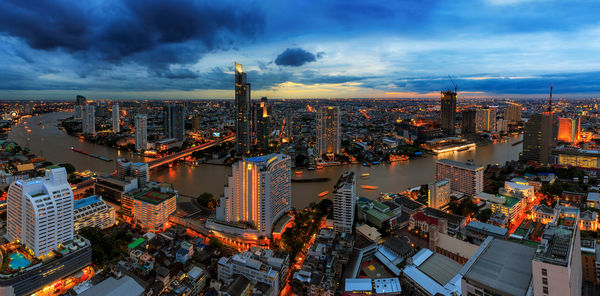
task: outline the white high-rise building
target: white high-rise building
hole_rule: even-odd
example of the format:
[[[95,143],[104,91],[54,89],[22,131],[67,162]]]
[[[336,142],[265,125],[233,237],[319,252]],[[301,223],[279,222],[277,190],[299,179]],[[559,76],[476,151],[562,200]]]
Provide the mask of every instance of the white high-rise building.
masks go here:
[[[135,117],[134,126],[135,124],[135,142],[136,150],[143,150],[147,149],[147,119],[146,115],[142,114],[137,114]]]
[[[325,154],[332,156],[340,153],[341,141],[340,118],[339,107],[335,106],[325,106],[318,109],[316,117],[316,152],[319,157]]]
[[[517,123],[521,121],[522,111],[522,106],[519,104],[514,103],[510,103],[507,107],[505,111],[505,115],[504,118],[510,123]]]
[[[67,174],[64,168],[56,166],[51,166],[45,170],[45,177],[41,177],[27,180],[14,181],[9,188],[7,198],[7,237],[11,240],[18,240],[22,243],[38,258],[56,249],[59,245],[73,240],[74,230],[74,206],[73,193],[67,179]]]
[[[224,191],[224,197],[221,198],[220,205],[217,209],[217,220],[232,222],[248,222],[262,235],[271,236],[272,228],[279,218],[291,209],[291,157],[283,154],[272,154],[263,156],[243,159],[232,165],[232,174],[228,179],[228,184]]]
[[[441,180],[441,181],[430,183],[428,185],[428,207],[439,209],[446,205],[450,202],[450,184],[448,180]]]
[[[82,131],[84,134],[88,134],[95,135],[96,131],[95,130],[95,107],[94,105],[90,105],[88,104],[83,106],[82,119]]]
[[[333,195],[334,223],[334,230],[339,233],[352,233],[355,213],[356,201],[356,185],[354,172],[350,171],[342,175],[335,188]]]
[[[470,162],[460,162],[447,159],[441,159],[436,162],[436,181],[449,180],[451,190],[461,192],[468,195],[473,196],[483,191],[483,181],[484,167]]]
[[[120,131],[120,114],[119,105],[117,104],[113,104],[112,107],[112,127],[113,133],[119,133]]]

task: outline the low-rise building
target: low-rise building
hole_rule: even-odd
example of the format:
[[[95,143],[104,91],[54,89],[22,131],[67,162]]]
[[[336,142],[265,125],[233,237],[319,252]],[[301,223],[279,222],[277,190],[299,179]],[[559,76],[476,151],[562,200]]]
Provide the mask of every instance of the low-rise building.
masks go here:
[[[501,239],[506,239],[508,235],[508,229],[491,224],[478,221],[470,221],[466,227],[467,237],[471,238],[475,243],[480,244],[489,236]]]
[[[442,255],[435,253],[428,249],[421,249],[417,254],[413,256],[402,272],[401,278],[403,289],[407,295],[433,296],[442,295],[449,296],[461,294],[461,277],[460,273],[461,265]]]
[[[155,186],[151,186],[135,190],[123,195],[121,209],[123,216],[129,218],[132,223],[141,225],[145,229],[152,231],[157,231],[164,230],[169,216],[176,211],[176,202],[178,193],[166,184],[162,184]]]

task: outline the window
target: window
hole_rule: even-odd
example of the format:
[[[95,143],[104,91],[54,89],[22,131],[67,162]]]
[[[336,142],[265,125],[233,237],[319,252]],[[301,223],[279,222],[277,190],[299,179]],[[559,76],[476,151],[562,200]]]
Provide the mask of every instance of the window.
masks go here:
[[[548,294],[548,287],[544,286],[543,288],[543,292],[544,294]]]
[[[547,269],[543,268],[542,269],[542,274],[543,276],[547,276]]]
[[[542,279],[543,285],[548,285],[548,281],[546,277],[543,277]]]

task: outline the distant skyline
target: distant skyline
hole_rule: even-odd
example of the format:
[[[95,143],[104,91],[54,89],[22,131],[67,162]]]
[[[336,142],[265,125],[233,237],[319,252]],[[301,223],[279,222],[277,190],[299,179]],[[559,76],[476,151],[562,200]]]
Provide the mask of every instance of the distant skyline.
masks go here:
[[[439,98],[441,90],[454,87],[447,76],[451,74],[459,89],[459,99],[471,97],[546,97],[552,83],[557,98],[570,97],[581,98],[600,97],[600,21],[597,17],[600,3],[595,1],[484,0],[380,1],[221,1],[129,0],[107,1],[16,1],[0,0],[0,99],[74,99],[77,93],[93,99],[185,99],[219,98],[234,99],[234,62],[242,63],[252,86],[252,98],[293,98]]]

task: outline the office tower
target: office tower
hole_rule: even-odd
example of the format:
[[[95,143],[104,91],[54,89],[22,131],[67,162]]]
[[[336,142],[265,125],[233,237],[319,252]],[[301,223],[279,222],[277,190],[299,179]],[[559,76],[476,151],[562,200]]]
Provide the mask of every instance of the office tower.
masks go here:
[[[117,104],[113,104],[112,107],[112,127],[113,133],[119,133],[120,131],[120,114],[119,105]]]
[[[228,179],[228,184],[224,191],[224,195],[217,210],[217,220],[232,222],[248,222],[258,231],[260,235],[271,236],[273,226],[279,218],[291,209],[291,157],[283,154],[271,154],[258,157],[246,158],[237,162],[232,165],[232,174]]]
[[[521,122],[522,106],[519,104],[513,103],[509,103],[505,111],[505,115],[504,117],[509,123],[514,124]]]
[[[457,95],[456,91],[448,90],[441,92],[441,110],[440,108],[441,117],[440,124],[442,129],[447,136],[451,136],[455,135],[456,106]]]
[[[451,190],[461,192],[470,196],[473,196],[483,191],[483,179],[484,167],[470,162],[460,162],[447,159],[441,159],[436,162],[436,181],[449,180]]]
[[[324,106],[318,109],[316,117],[316,154],[320,157],[325,154],[331,157],[340,153],[341,142],[340,113],[338,106]]]
[[[116,222],[115,217],[115,208],[104,201],[101,196],[95,195],[80,199],[74,202],[74,229],[76,232],[85,227],[97,227],[103,229],[113,226]]]
[[[580,118],[558,118],[558,133],[557,140],[566,142],[574,144],[580,141],[581,135],[580,137],[581,132],[580,125]]]
[[[202,119],[201,115],[194,115],[192,119],[192,130],[196,132],[200,131],[202,128]]]
[[[263,150],[263,151],[269,147],[270,122],[270,118],[269,107],[268,102],[266,97],[262,97],[260,102],[259,107],[256,112],[256,130],[257,144],[259,148]]]
[[[448,180],[441,180],[441,181],[429,183],[428,186],[428,206],[432,208],[440,209],[446,205],[450,202],[450,184]]]
[[[554,218],[553,223],[548,223],[543,233],[532,262],[533,284],[533,295],[537,296],[548,295],[574,296],[582,295],[582,267],[581,248],[579,224],[579,208],[559,206],[558,213]]]
[[[11,241],[18,240],[22,243],[37,257],[44,255],[56,249],[59,245],[73,240],[74,231],[73,214],[73,193],[67,179],[67,172],[63,167],[52,166],[45,169],[45,177],[16,181],[10,185],[7,196],[7,236]]]
[[[135,129],[135,142],[136,150],[143,150],[147,149],[147,119],[146,115],[142,114],[137,114],[135,117],[134,123]]]
[[[476,133],[476,115],[477,111],[473,109],[462,110],[462,114],[461,133],[464,134],[471,134]]]
[[[235,63],[235,97],[236,119],[236,152],[240,155],[245,155],[250,153],[251,143],[251,116],[250,112],[251,106],[251,85],[246,80],[246,73],[244,72],[241,64]]]
[[[95,106],[93,105],[88,104],[83,106],[83,112],[82,117],[83,115],[82,124],[82,132],[85,134],[95,135],[96,131],[95,130]]]
[[[532,161],[540,163],[550,163],[552,148],[554,145],[554,115],[551,113],[545,112],[541,114],[533,114],[525,125],[523,137],[523,150],[519,160],[526,161]]]
[[[476,122],[477,126],[476,127],[478,132],[496,132],[496,107],[486,107],[486,108],[478,109],[476,116]]]
[[[87,104],[87,101],[85,97],[78,95],[76,97],[76,101],[74,107],[74,118],[75,120],[79,120],[82,119],[83,107],[83,106]]]
[[[353,171],[350,171],[343,174],[338,181],[333,193],[334,227],[335,232],[351,234],[353,230],[356,202],[356,188],[355,175]]]
[[[173,138],[179,141],[183,141],[185,138],[185,126],[184,109],[182,105],[178,104],[174,104],[166,106],[163,113],[164,125],[165,138]]]
[[[462,277],[460,286],[462,291],[462,295],[518,295],[520,296],[531,295],[531,288],[532,274],[531,263],[535,253],[535,249],[520,243],[508,241],[490,236],[487,237],[477,250],[462,267],[460,273]]]

